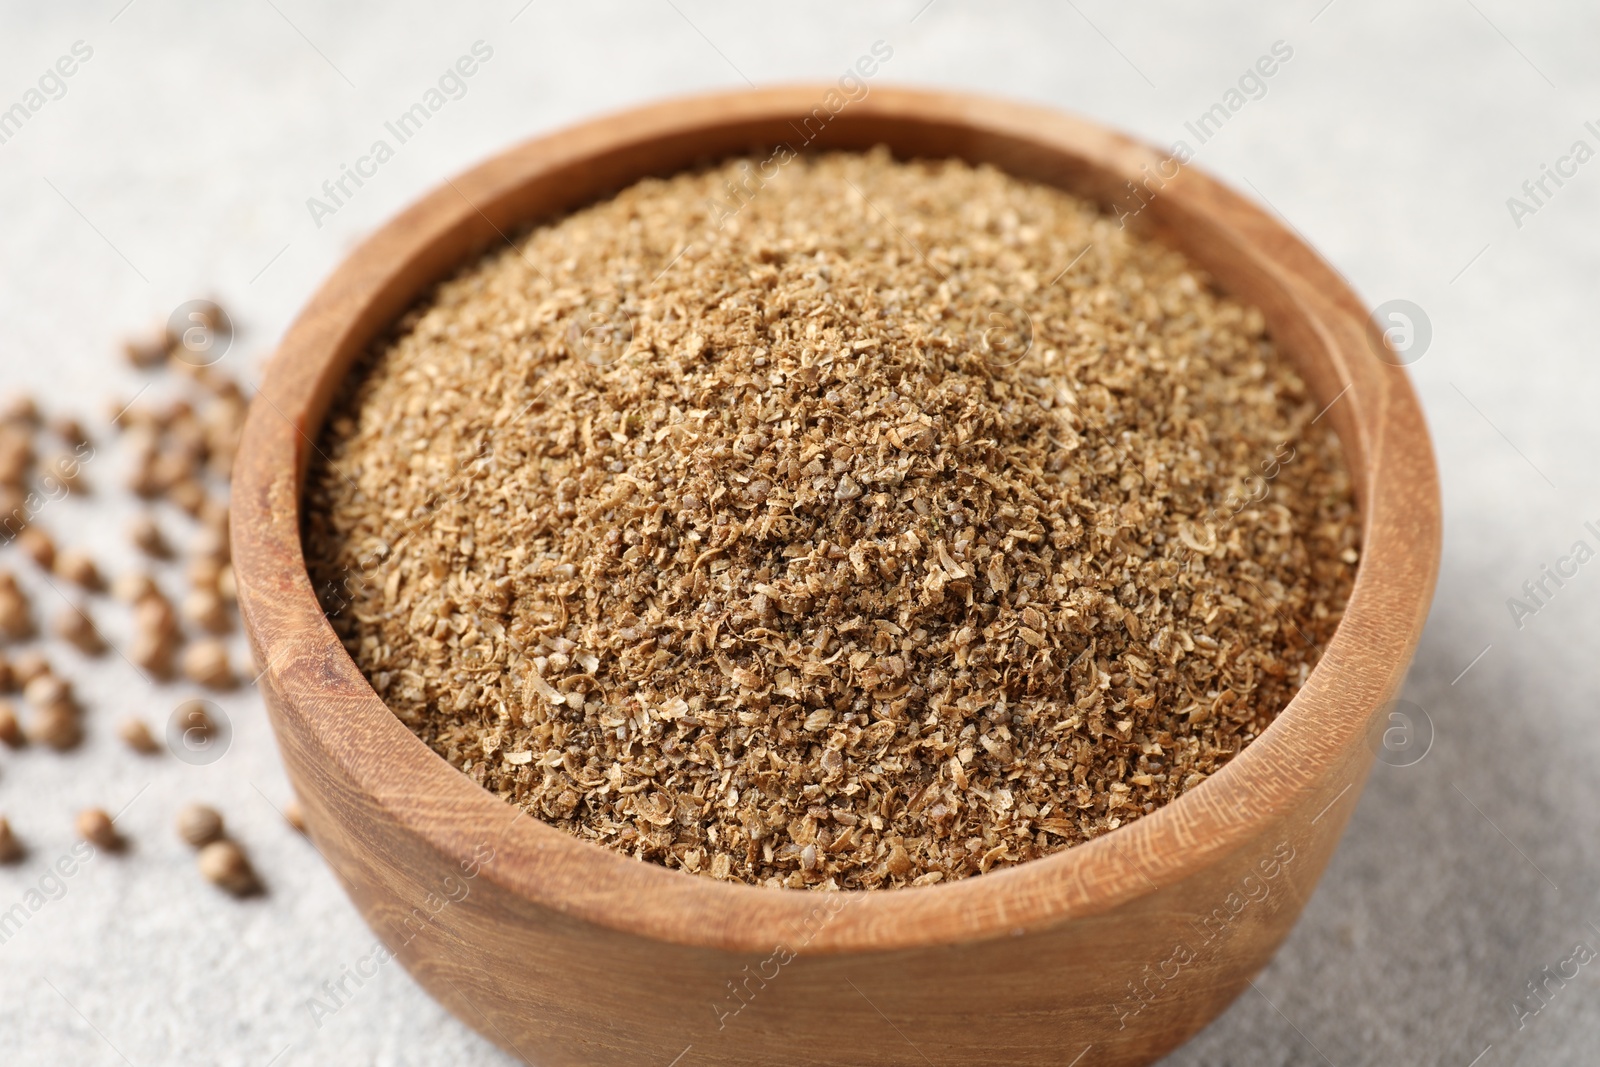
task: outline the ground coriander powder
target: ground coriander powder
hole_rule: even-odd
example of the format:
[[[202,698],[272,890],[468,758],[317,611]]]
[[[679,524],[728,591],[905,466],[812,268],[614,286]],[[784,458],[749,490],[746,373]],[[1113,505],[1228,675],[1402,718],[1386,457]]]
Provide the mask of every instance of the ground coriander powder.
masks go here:
[[[899,162],[882,151],[794,158],[762,185],[746,160],[636,185],[498,248],[436,288],[376,344],[333,408],[308,483],[304,547],[327,613],[355,660],[394,713],[444,758],[491,791],[577,837],[684,871],[760,885],[834,890],[922,885],[1016,865],[1108,832],[1195,787],[1264,730],[1301,685],[1340,618],[1357,563],[1358,514],[1329,420],[1267,334],[1261,313],[1227,298],[1187,259],[1064,192],[956,161]]]

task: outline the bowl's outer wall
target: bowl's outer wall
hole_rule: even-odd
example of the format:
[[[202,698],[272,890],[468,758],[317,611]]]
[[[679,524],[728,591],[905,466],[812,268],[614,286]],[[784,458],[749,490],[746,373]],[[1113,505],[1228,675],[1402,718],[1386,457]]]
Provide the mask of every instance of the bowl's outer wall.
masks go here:
[[[865,1064],[982,1064],[1146,1064],[1196,1032],[1235,998],[1287,934],[1326,864],[1370,766],[1369,726],[1401,681],[1426,613],[1438,560],[1439,503],[1432,453],[1410,383],[1373,354],[1363,307],[1331,269],[1271,218],[1191,168],[1135,200],[1124,181],[1143,182],[1161,155],[1094,126],[1050,111],[953,94],[879,88],[833,117],[813,147],[859,148],[885,142],[902,155],[961,156],[1123,206],[1188,252],[1233,293],[1261,307],[1279,341],[1329,408],[1363,501],[1365,558],[1344,621],[1303,690],[1267,732],[1214,777],[1168,806],[1092,843],[1006,871],[925,889],[829,895],[735,887],[627,860],[518,814],[436,757],[383,707],[323,619],[299,549],[300,485],[330,397],[359,351],[431,283],[514,229],[596,198],[636,177],[795,138],[793,119],[811,114],[827,87],[798,87],[673,102],[618,115],[518,147],[455,179],[379,231],[323,286],[284,341],[249,417],[235,487],[233,535],[241,601],[271,719],[314,838],[371,926],[429,992],[499,1045],[541,1064]]]
[[[571,918],[498,885],[490,876],[512,815],[485,831],[476,850],[485,863],[476,872],[434,849],[336,769],[335,762],[305,747],[289,722],[294,714],[270,687],[267,696],[291,778],[304,802],[315,840],[373,929],[424,987],[468,1024],[531,1063],[561,1065],[668,1063],[688,1048],[684,1063],[904,1065],[947,1064],[1066,1064],[1088,1048],[1084,1063],[1128,1065],[1152,1063],[1222,1012],[1277,948],[1309,896],[1337,840],[1346,811],[1271,819],[1257,838],[1196,875],[1107,911],[995,938],[914,949],[807,955],[814,934],[854,907],[854,895],[814,896],[812,918],[776,931],[765,950],[741,952],[665,943]]]

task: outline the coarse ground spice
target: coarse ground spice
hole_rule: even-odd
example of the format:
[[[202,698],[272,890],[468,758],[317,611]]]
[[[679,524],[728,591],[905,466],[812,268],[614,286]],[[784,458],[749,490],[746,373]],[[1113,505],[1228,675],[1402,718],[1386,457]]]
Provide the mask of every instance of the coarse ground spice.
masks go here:
[[[641,183],[492,252],[437,288],[378,343],[333,410],[309,484],[305,546],[326,609],[358,664],[393,711],[437,752],[488,789],[578,837],[690,872],[776,887],[869,888],[934,883],[1032,859],[1111,830],[1196,786],[1262,731],[1300,686],[1339,619],[1356,565],[1357,515],[1335,437],[1254,310],[1221,295],[1195,266],[1066,193],[958,162],[896,162],[880,151],[796,159],[752,195],[747,162]]]

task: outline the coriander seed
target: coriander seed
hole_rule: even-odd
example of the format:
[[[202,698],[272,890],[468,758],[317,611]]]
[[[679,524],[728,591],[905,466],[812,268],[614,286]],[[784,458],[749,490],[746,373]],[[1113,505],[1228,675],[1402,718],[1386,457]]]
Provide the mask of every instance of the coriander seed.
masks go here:
[[[54,541],[42,530],[35,526],[29,526],[18,535],[17,543],[30,558],[43,570],[51,570],[55,561],[56,551]]]
[[[27,679],[23,689],[23,694],[28,703],[35,707],[43,707],[71,701],[71,692],[69,682],[46,670]]]
[[[23,640],[33,633],[33,623],[27,600],[18,588],[0,589],[0,634],[10,640]]]
[[[83,463],[75,454],[62,453],[51,457],[42,464],[41,476],[53,480],[66,492],[84,492],[86,488],[83,477]]]
[[[42,744],[59,751],[65,751],[74,748],[82,739],[82,730],[77,709],[67,701],[38,708],[30,712],[26,725],[26,735],[30,742]]]
[[[18,654],[11,662],[13,683],[17,686],[24,688],[35,679],[51,672],[51,668],[44,654],[36,649],[30,649]]]
[[[31,437],[13,427],[0,427],[0,485],[21,488],[26,482],[35,458]]]
[[[212,689],[230,689],[236,682],[229,660],[225,644],[217,639],[202,639],[189,644],[184,650],[181,657],[181,671],[189,680]]]
[[[174,718],[183,725],[183,732],[187,735],[192,733],[200,739],[209,739],[216,728],[208,711],[207,702],[200,700],[189,700],[181,704],[176,710]]]
[[[159,746],[144,720],[134,717],[125,717],[119,721],[117,728],[118,736],[131,748],[142,755],[151,755],[159,751]]]
[[[208,496],[201,509],[198,519],[208,529],[220,532],[225,538],[229,529],[229,522],[230,510],[229,505]],[[230,413],[230,423],[234,416]]]
[[[166,678],[172,671],[172,661],[177,645],[175,637],[169,632],[141,630],[135,636],[128,650],[129,659],[139,667],[159,678]]]
[[[203,558],[213,562],[219,567],[228,561],[229,555],[229,547],[228,532],[225,526],[219,527],[207,524],[201,527],[190,543],[190,553],[197,558]]]
[[[133,366],[143,369],[159,366],[166,360],[169,351],[174,343],[164,324],[160,329],[142,337],[130,338],[123,343],[124,355]]]
[[[110,591],[114,599],[134,606],[148,596],[157,595],[159,591],[150,575],[141,571],[124,572],[113,580]]]
[[[142,514],[131,522],[128,528],[129,539],[141,551],[154,558],[164,558],[170,554],[170,550],[158,524],[152,515]]]
[[[221,597],[214,591],[207,589],[196,589],[185,596],[182,605],[182,613],[186,620],[213,634],[226,633],[231,627],[231,618]]]
[[[17,716],[15,706],[9,701],[0,701],[0,742],[11,748],[17,748],[22,746],[26,741]]]
[[[99,571],[92,559],[87,553],[80,549],[68,548],[57,553],[54,559],[53,569],[58,576],[86,590],[97,591],[103,586]]]
[[[191,588],[197,590],[211,592],[216,591],[223,564],[220,560],[210,556],[195,556],[190,559],[186,568],[186,577]]]
[[[108,647],[89,615],[87,607],[82,605],[67,605],[60,609],[52,621],[51,630],[55,636],[71,643],[86,655],[95,656],[105,652]]]
[[[144,593],[135,603],[134,620],[135,626],[140,632],[166,636],[177,632],[177,618],[170,603],[152,582]]]
[[[200,848],[223,837],[223,820],[219,812],[207,805],[192,802],[180,809],[176,819],[177,832],[184,841],[195,848]]]
[[[40,423],[39,409],[34,399],[26,393],[13,393],[0,402],[0,423],[15,424],[32,428]]]
[[[81,422],[75,418],[68,416],[60,416],[50,420],[48,429],[68,445],[75,448],[87,444],[89,440]]]
[[[197,865],[203,877],[233,895],[238,896],[248,895],[260,888],[256,876],[243,850],[231,840],[224,839],[211,842],[200,849],[197,859]]]
[[[75,827],[79,836],[99,848],[111,851],[119,850],[125,844],[114,825],[112,818],[102,808],[89,808],[80,811],[76,818]]]
[[[167,500],[192,516],[197,516],[205,501],[206,496],[204,487],[192,477],[185,477],[170,486],[166,492]]]

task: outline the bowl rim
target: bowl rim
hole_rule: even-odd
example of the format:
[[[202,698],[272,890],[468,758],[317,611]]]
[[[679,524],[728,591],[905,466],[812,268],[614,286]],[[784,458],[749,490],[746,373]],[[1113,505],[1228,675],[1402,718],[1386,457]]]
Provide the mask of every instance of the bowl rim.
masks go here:
[[[467,860],[490,841],[495,857],[478,875],[543,909],[616,931],[688,946],[765,953],[804,928],[808,953],[883,951],[994,938],[1109,911],[1191,877],[1260,834],[1263,826],[1322,800],[1341,779],[1346,785],[1318,814],[1347,819],[1354,798],[1345,798],[1369,765],[1368,726],[1402,679],[1432,596],[1439,555],[1439,493],[1433,455],[1417,399],[1403,370],[1376,357],[1365,307],[1341,278],[1285,224],[1186,161],[1149,203],[1152,227],[1218,253],[1269,297],[1252,296],[1320,399],[1327,396],[1362,511],[1362,559],[1344,617],[1303,687],[1264,732],[1209,779],[1148,814],[1088,842],[999,871],[924,887],[828,894],[721,882],[633,859],[522,814],[447,764],[394,716],[371,688],[327,622],[307,571],[300,541],[303,480],[339,367],[394,320],[395,312],[506,233],[540,219],[517,214],[538,181],[591,182],[578,204],[612,191],[594,184],[595,160],[647,158],[663,145],[722,138],[811,114],[833,85],[772,86],[670,99],[603,116],[513,146],[440,185],[377,229],[345,257],[303,308],[267,367],[245,425],[233,486],[232,536],[240,609],[275,709],[274,728],[328,758],[375,806],[451,861]],[[832,118],[845,139],[914,128],[952,139],[965,158],[1033,160],[1066,187],[1108,201],[1172,156],[1060,110],[959,92],[876,85]]]

